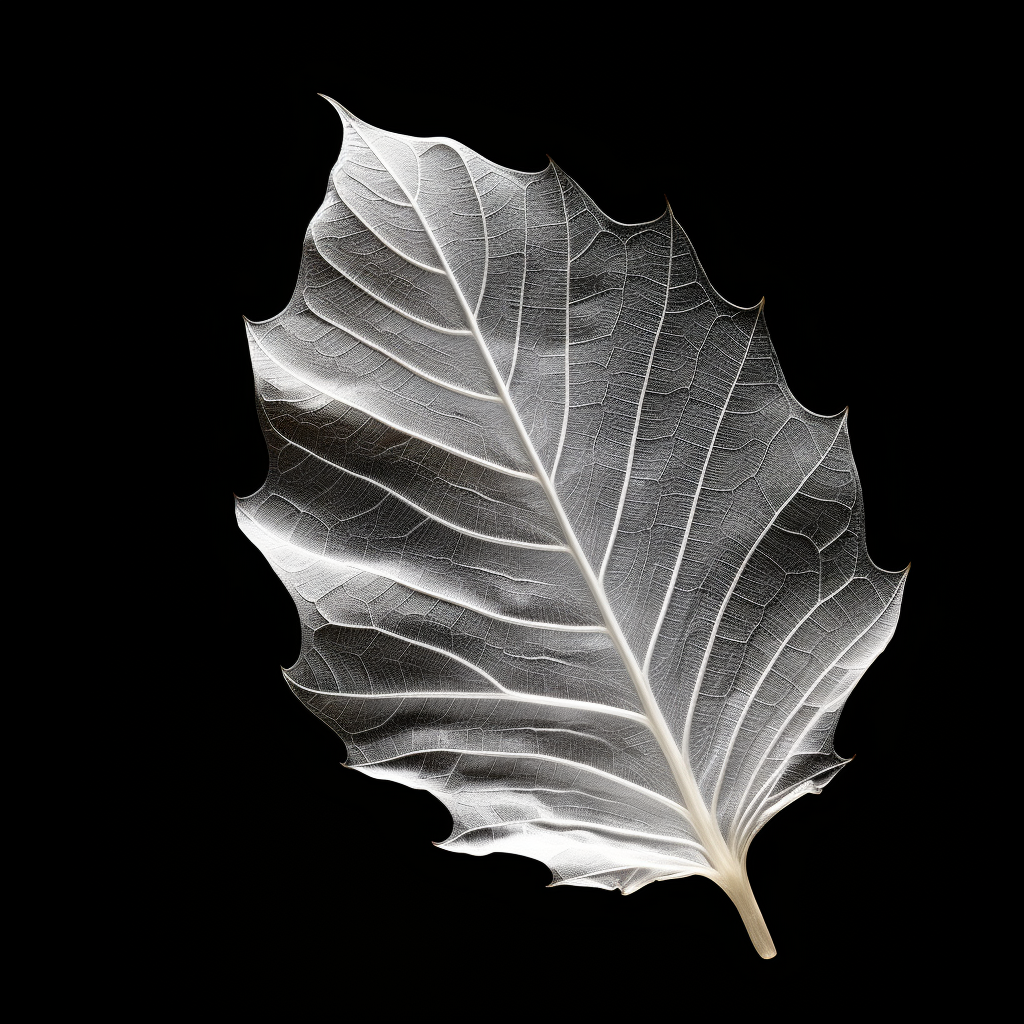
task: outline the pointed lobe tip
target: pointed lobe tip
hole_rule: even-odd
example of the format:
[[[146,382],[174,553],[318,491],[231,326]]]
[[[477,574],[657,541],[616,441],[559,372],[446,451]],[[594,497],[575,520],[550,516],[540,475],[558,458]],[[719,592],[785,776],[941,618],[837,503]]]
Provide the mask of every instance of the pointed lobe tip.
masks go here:
[[[348,109],[326,94],[320,93],[316,93],[334,107],[343,121],[354,121],[359,120]]]

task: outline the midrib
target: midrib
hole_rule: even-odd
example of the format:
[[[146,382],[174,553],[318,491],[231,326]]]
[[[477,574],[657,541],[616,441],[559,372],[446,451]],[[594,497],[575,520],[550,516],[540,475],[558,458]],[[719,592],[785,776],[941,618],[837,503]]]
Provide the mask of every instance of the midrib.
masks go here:
[[[504,381],[480,332],[474,312],[470,307],[434,235],[413,197],[369,139],[360,133],[360,137],[406,196],[438,257],[481,353],[498,394],[507,410],[565,538],[568,546],[587,584],[637,693],[649,725],[669,766],[685,807],[691,815],[690,822],[707,854],[713,868],[725,878],[743,877],[742,867],[730,850],[701,797],[687,758],[674,742],[667,724],[653,696],[648,679],[630,648],[602,586],[594,573],[565,512],[552,482],[512,401]],[[487,222],[476,194],[485,233]]]

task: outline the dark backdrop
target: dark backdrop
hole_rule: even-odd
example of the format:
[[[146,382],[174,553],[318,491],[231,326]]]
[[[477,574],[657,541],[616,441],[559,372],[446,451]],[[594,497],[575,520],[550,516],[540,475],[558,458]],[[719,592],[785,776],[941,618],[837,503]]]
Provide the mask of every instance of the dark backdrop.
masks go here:
[[[298,621],[290,600],[262,557],[234,526],[231,495],[256,491],[266,472],[266,454],[257,424],[242,316],[260,320],[280,311],[293,288],[304,229],[319,205],[342,139],[341,122],[317,92],[329,94],[369,123],[405,134],[450,136],[503,165],[536,171],[549,155],[612,217],[637,222],[659,215],[666,194],[717,291],[740,306],[766,298],[765,320],[796,398],[816,412],[834,413],[849,405],[852,443],[864,491],[869,549],[880,567],[897,570],[917,556],[926,489],[920,462],[921,378],[933,360],[935,323],[917,291],[925,204],[919,137],[908,126],[918,94],[893,71],[885,89],[866,88],[853,56],[836,66],[811,59],[783,75],[764,57],[736,81],[707,63],[698,75],[681,60],[654,76],[641,52],[609,76],[588,79],[547,52],[537,63],[522,57],[478,88],[473,64],[454,60],[442,77],[410,50],[325,61],[325,72],[285,73],[264,53],[239,53],[231,82],[204,102],[218,163],[209,179],[215,217],[209,239],[222,306],[216,336],[204,341],[219,376],[215,424],[221,441],[210,461],[209,539],[222,567],[208,600],[210,660],[202,666],[202,805],[211,809],[194,836],[207,923],[225,942],[273,959],[310,946],[355,968],[383,956],[398,965],[487,972],[498,963],[531,965],[543,949],[579,975],[619,969],[621,951],[642,952],[643,971],[697,972],[722,959],[765,974],[725,894],[700,877],[652,885],[631,896],[566,886],[548,890],[544,865],[504,854],[479,859],[435,849],[451,827],[446,810],[430,796],[342,768],[344,744],[291,695],[279,672],[298,654]],[[850,698],[838,730],[837,750],[856,757],[818,797],[802,798],[771,821],[753,843],[748,866],[752,885],[779,952],[775,970],[791,971],[832,963],[849,982],[863,967],[896,972],[922,938],[917,909],[923,893],[905,877],[916,843],[913,777],[929,754],[916,718],[921,595],[912,572],[897,633]]]

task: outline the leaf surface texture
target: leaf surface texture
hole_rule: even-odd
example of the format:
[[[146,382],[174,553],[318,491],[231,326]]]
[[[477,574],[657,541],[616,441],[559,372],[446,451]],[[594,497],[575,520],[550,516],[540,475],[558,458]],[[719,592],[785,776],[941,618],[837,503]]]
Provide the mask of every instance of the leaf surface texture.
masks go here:
[[[759,307],[740,309],[716,295],[671,210],[650,224],[626,225],[610,220],[555,164],[533,174],[501,168],[452,140],[411,138],[374,129],[338,106],[346,134],[324,201],[307,232],[296,290],[282,314],[247,328],[271,470],[262,489],[237,503],[240,525],[270,561],[296,601],[302,624],[302,653],[285,675],[297,696],[345,739],[351,768],[433,792],[451,812],[455,827],[444,848],[475,854],[515,852],[547,863],[556,882],[632,891],[652,881],[702,872],[733,896],[762,955],[774,952],[744,877],[745,853],[754,834],[782,806],[825,785],[842,765],[831,740],[844,700],[895,629],[905,574],[880,571],[866,554],[860,489],[843,414],[822,417],[805,410],[788,391]]]

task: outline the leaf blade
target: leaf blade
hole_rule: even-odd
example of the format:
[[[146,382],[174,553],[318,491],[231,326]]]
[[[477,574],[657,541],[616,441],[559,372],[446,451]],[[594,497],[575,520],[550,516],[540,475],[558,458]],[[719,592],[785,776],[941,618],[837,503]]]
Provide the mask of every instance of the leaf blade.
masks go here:
[[[758,307],[734,308],[715,294],[671,212],[643,226],[611,222],[555,165],[531,175],[498,168],[450,140],[415,140],[374,130],[344,112],[346,139],[327,198],[311,229],[296,297],[280,317],[249,328],[273,457],[268,485],[239,509],[296,598],[304,624],[305,683],[290,677],[294,689],[358,751],[375,730],[408,784],[430,789],[450,807],[458,836],[490,830],[492,847],[540,855],[563,881],[617,878],[629,891],[653,879],[700,871],[716,879],[736,900],[764,954],[769,945],[741,865],[767,806],[839,766],[809,762],[795,782],[792,762],[826,753],[828,727],[816,753],[800,748],[863,670],[842,670],[817,716],[803,707],[819,682],[795,683],[796,644],[806,623],[823,621],[825,578],[863,535],[846,529],[860,509],[853,459],[830,458],[846,421],[809,413],[788,393]],[[483,814],[477,777],[487,759],[529,763],[524,780],[548,772],[555,793],[568,794],[574,781],[553,770],[605,774],[641,800],[670,800],[689,827],[671,852],[643,848],[644,836],[666,836],[657,817],[643,823],[634,865],[615,864],[622,845],[607,817],[629,805],[588,786],[589,831],[579,828],[579,805],[545,803],[537,784],[515,805],[519,823]],[[786,753],[746,804],[770,729],[763,722],[738,759],[754,709],[789,671]],[[340,678],[454,679],[436,655],[507,693],[405,688],[381,693],[343,692]],[[776,600],[771,574],[790,576],[787,559],[810,563],[794,576],[817,576],[816,605],[805,614]],[[742,602],[768,595],[761,612],[788,628],[777,650]],[[744,630],[763,645],[737,675],[731,650]],[[434,748],[419,750],[408,745],[424,715],[432,722]],[[519,768],[490,766],[484,775],[502,779],[507,796]],[[603,715],[641,730],[636,734],[596,729]],[[307,456],[339,471],[341,485],[310,470]],[[429,751],[457,758],[440,781]],[[506,706],[514,703],[546,709],[520,721]],[[745,779],[743,798],[719,815],[721,793],[735,795]],[[377,704],[378,712],[340,710],[355,699]],[[821,548],[812,537],[832,533],[848,509],[848,523]],[[369,629],[389,638],[372,646],[354,638]],[[437,707],[475,701],[488,709],[437,711]],[[358,765],[380,774],[389,758]],[[826,501],[829,513],[803,509],[810,501]]]

